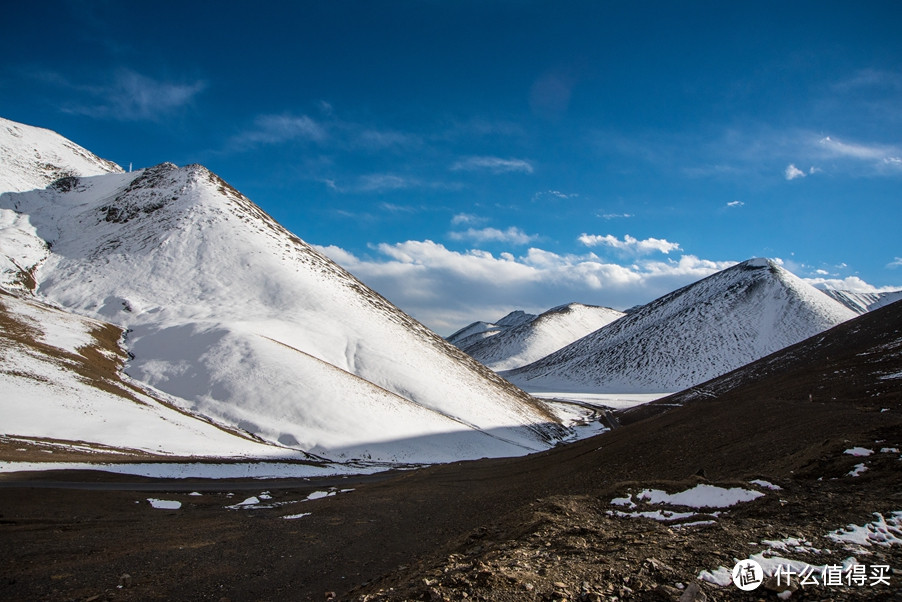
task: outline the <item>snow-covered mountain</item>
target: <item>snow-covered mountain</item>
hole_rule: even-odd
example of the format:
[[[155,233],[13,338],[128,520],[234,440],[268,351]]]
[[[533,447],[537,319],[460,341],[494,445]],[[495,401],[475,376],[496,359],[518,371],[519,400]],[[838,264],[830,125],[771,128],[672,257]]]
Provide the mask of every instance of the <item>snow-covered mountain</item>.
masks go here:
[[[609,308],[572,303],[551,309],[511,327],[506,328],[495,335],[472,342],[462,349],[470,355],[495,371],[509,370],[529,364],[550,354],[625,315],[621,312]]]
[[[494,323],[479,321],[470,324],[447,337],[448,341],[463,351],[486,338],[492,337],[509,329],[537,318],[536,314],[530,314],[520,310],[515,310]]]
[[[677,391],[707,380],[809,337],[851,318],[856,314],[773,262],[765,259],[754,259],[739,264],[662,297],[558,351],[529,365],[503,373],[512,382],[533,391],[651,392]]]
[[[831,289],[819,289],[832,298],[838,301],[856,313],[861,314],[880,308],[902,299],[902,291],[897,291],[878,293],[866,293],[843,290]]]
[[[0,130],[1,147],[13,149],[12,160],[0,166],[10,187],[22,189],[31,165],[18,155],[45,157],[56,151],[55,165],[69,171],[44,189],[0,194],[0,250],[4,258],[3,284],[84,316],[104,320],[126,329],[127,375],[170,396],[183,409],[250,432],[262,439],[335,459],[362,457],[376,460],[425,462],[526,453],[551,446],[562,430],[543,405],[485,368],[409,317],[269,217],[262,210],[204,167],[163,164],[131,173],[84,174],[118,170],[102,161],[79,164],[87,151],[36,128],[8,124]],[[44,173],[33,181],[40,185],[51,176]]]
[[[15,191],[17,192],[43,188],[55,181],[67,176],[86,176],[123,172],[122,168],[114,163],[98,157],[89,151],[50,130],[17,123],[0,117],[0,192]]]

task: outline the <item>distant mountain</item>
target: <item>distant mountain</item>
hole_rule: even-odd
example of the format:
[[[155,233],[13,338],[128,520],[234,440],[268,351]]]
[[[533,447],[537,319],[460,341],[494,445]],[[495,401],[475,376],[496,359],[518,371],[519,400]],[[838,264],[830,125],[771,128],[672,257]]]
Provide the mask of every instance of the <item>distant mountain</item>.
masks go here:
[[[5,122],[0,129],[0,148],[9,149],[0,168],[6,188],[21,189],[53,180],[46,189],[0,194],[0,249],[5,287],[83,315],[115,324],[125,331],[124,347],[131,356],[124,369],[129,376],[169,397],[180,409],[247,432],[266,441],[332,458],[425,462],[518,454],[548,448],[563,431],[545,407],[413,320],[279,224],[217,176],[198,164],[179,168],[169,163],[127,174],[51,132]],[[55,399],[46,399],[36,412],[54,412]],[[54,167],[33,166],[30,157],[40,157]]]
[[[819,289],[832,298],[838,301],[856,313],[861,314],[874,310],[894,302],[898,300],[902,299],[902,291],[898,291],[879,293],[865,293],[842,290],[828,289]]]
[[[529,365],[501,374],[512,382],[533,391],[659,392],[681,390],[719,375],[818,333],[853,317],[855,313],[768,259],[754,259],[739,264],[662,297],[558,351]]]
[[[494,323],[479,321],[470,324],[447,337],[448,342],[465,351],[470,347],[485,339],[496,335],[509,329],[537,318],[536,314],[530,314],[520,310],[515,310]]]
[[[834,401],[857,406],[866,412],[898,411],[902,402],[902,301],[895,301],[842,323],[826,331],[720,376],[665,398],[625,411],[622,416],[630,422],[698,400],[721,399],[727,400],[767,398],[817,404]]]
[[[507,370],[523,366],[548,355],[625,315],[621,312],[609,308],[572,303],[551,309],[528,320],[522,320],[519,324],[503,329],[495,335],[473,342],[464,349],[467,353],[490,368],[497,371]]]

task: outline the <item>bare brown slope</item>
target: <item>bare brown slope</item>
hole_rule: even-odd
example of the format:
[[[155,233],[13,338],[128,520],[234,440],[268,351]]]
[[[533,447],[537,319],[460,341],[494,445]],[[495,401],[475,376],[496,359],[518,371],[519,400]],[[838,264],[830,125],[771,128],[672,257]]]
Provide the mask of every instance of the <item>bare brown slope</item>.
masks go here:
[[[458,463],[406,473],[322,500],[251,511],[227,511],[229,484],[197,498],[170,492],[153,496],[183,501],[183,509],[170,512],[150,509],[145,493],[0,489],[0,536],[16,545],[0,546],[0,597],[7,599],[81,599],[113,593],[117,599],[323,600],[330,591],[340,599],[371,600],[497,600],[604,599],[677,600],[684,586],[695,584],[700,571],[726,566],[761,550],[761,541],[798,537],[832,553],[791,556],[819,565],[843,560],[853,554],[825,538],[830,531],[902,510],[900,455],[878,450],[902,447],[902,416],[895,379],[880,378],[902,371],[899,343],[900,303],[822,335],[814,347],[798,347],[783,371],[775,360],[720,395],[702,397],[592,439],[525,458]],[[783,488],[729,510],[711,524],[677,529],[652,520],[611,517],[611,499],[648,486],[675,492],[702,482],[746,487],[757,477]],[[902,578],[894,573],[889,587],[849,589],[816,587],[804,590],[806,599],[894,599]],[[317,487],[260,483],[279,501],[297,501]],[[902,568],[899,546],[874,550],[861,561]],[[710,599],[748,599],[733,589],[699,585]],[[876,454],[863,460],[843,453],[854,445],[874,449]],[[855,465],[866,462],[869,470],[858,477],[848,476]],[[116,589],[121,573],[131,574],[130,587]],[[308,511],[308,517],[287,521],[280,517]],[[776,599],[776,591],[760,591],[755,597]],[[808,399],[809,390],[831,391]]]

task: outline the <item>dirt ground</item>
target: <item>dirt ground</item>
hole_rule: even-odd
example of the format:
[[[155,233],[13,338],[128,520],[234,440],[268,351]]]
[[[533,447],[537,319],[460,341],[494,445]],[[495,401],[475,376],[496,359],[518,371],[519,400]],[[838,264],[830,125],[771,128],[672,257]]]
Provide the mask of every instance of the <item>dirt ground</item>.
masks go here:
[[[349,484],[199,483],[196,496],[181,482],[177,491],[129,491],[128,479],[94,475],[90,479],[121,482],[115,492],[18,486],[0,488],[0,598],[7,600],[326,600],[333,592],[336,599],[377,600],[423,600],[680,599],[701,572],[732,564],[766,548],[759,542],[794,537],[832,553],[785,555],[818,566],[856,557],[862,564],[888,564],[893,570],[890,588],[805,588],[792,599],[889,599],[902,585],[900,547],[872,547],[868,556],[851,552],[824,538],[830,532],[902,510],[901,454],[878,451],[902,447],[902,417],[896,412],[863,411],[839,402],[801,411],[780,401],[758,401],[744,409],[729,407],[728,416],[752,416],[761,430],[743,438],[735,436],[744,426],[719,414],[719,402],[696,404],[579,443],[530,457],[451,464],[398,474],[376,482]],[[749,488],[752,479],[762,479],[783,488],[731,508],[708,524],[678,528],[652,519],[611,516],[612,500],[650,487],[675,493],[700,483]],[[710,599],[752,599],[734,589],[700,584]],[[268,491],[270,508],[227,508]],[[332,488],[354,490],[304,502],[310,492]],[[178,510],[154,509],[147,498],[182,502]],[[843,453],[856,445],[876,451],[863,459]],[[869,469],[858,477],[846,476],[864,461]],[[89,480],[83,475],[66,475],[66,480]]]
[[[624,420],[624,426],[599,436],[528,457],[454,463],[360,480],[340,478],[334,482],[162,481],[88,474],[0,475],[0,599],[7,600],[518,600],[902,600],[902,546],[874,544],[863,549],[828,537],[850,525],[889,524],[871,531],[873,539],[902,540],[895,512],[902,512],[902,396],[900,380],[885,376],[902,371],[899,310],[869,329],[852,323],[836,345],[821,341],[756,367],[729,386],[711,382],[708,395],[683,396]],[[699,580],[699,576],[767,551],[817,567],[852,563],[887,574],[863,585],[792,584],[785,588],[769,582],[749,593]],[[757,499],[718,509],[669,508],[694,515],[667,522],[616,513],[662,510],[644,503],[635,508],[611,503],[650,488],[676,493],[701,484],[758,491]],[[154,509],[149,499],[181,502],[179,509]],[[54,487],[53,479],[84,483],[76,488]],[[261,504],[232,508],[254,495]],[[846,453],[857,447],[873,452],[865,456]],[[336,494],[306,500],[315,490]],[[781,489],[751,483],[761,480]]]

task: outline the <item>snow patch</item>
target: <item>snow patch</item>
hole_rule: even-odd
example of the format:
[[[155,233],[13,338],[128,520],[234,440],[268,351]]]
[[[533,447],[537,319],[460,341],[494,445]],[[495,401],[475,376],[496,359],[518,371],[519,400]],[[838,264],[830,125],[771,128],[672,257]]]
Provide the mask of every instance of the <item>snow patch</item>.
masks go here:
[[[181,508],[182,504],[180,501],[165,500],[153,498],[147,498],[147,500],[153,508],[158,509],[176,510]]]
[[[750,501],[765,496],[760,492],[737,487],[727,488],[704,484],[700,484],[695,487],[675,494],[670,494],[660,490],[647,489],[638,494],[638,499],[654,504],[660,504],[682,506],[694,508],[725,508],[741,503]]]
[[[776,485],[764,480],[758,479],[750,481],[750,483],[769,490],[778,491],[782,490],[782,487]]]
[[[857,477],[868,470],[868,466],[864,463],[860,463],[855,466],[850,472],[848,472],[846,476]]]
[[[850,524],[844,528],[839,529],[828,534],[827,537],[834,541],[860,548],[877,545],[885,547],[902,544],[902,511],[895,511],[886,518],[882,513],[874,513],[875,520],[863,525]]]

